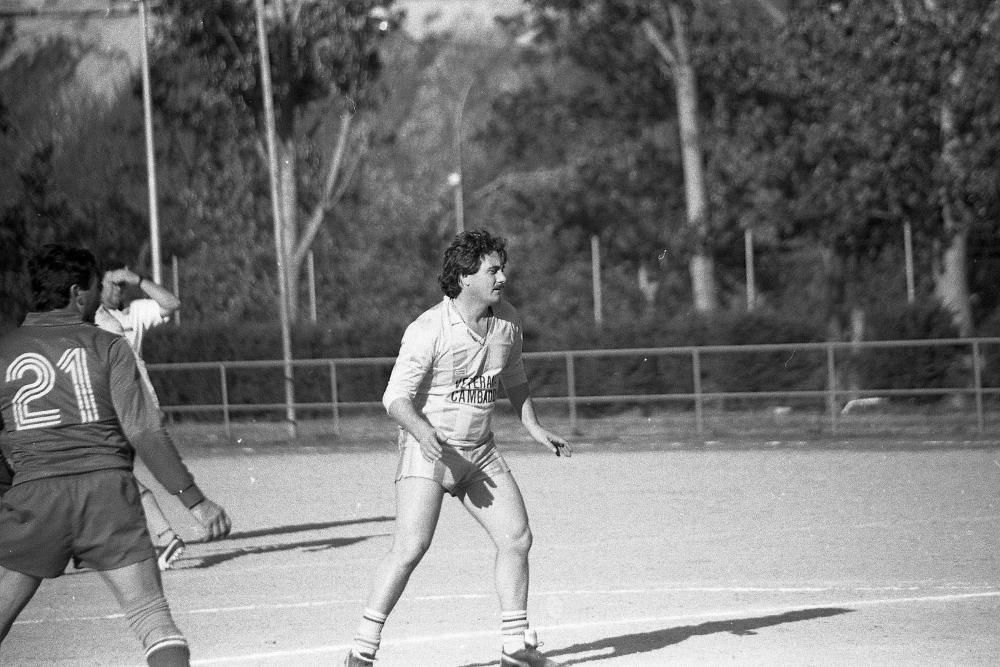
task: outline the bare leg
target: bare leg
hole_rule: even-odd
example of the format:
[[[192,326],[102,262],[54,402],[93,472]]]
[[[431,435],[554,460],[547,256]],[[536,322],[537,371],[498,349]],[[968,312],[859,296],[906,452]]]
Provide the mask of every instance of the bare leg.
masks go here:
[[[495,582],[502,610],[507,611],[526,610],[529,584],[529,553],[532,542],[532,536],[522,495],[516,482],[508,471],[490,481],[480,482],[470,488],[463,500],[465,508],[489,534],[496,547],[495,564]]]
[[[430,545],[440,513],[444,491],[440,485],[430,479],[407,477],[396,482],[396,517],[394,539],[390,550],[383,558],[377,568],[367,606],[387,614],[392,610],[404,590],[409,578]]]
[[[15,620],[31,599],[37,590],[42,579],[4,568],[0,565],[0,643],[6,637]]]
[[[393,544],[376,569],[371,591],[354,638],[354,647],[345,664],[372,664],[380,645],[382,629],[387,618],[402,594],[412,573],[429,547],[438,521],[444,492],[441,486],[432,480],[407,476],[396,483],[396,498],[397,512]]]

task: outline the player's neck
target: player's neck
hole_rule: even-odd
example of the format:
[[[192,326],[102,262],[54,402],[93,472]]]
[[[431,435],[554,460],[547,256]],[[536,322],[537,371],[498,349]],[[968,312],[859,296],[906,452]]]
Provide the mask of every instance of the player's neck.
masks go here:
[[[491,309],[489,303],[480,303],[467,299],[463,299],[461,294],[453,300],[455,307],[462,319],[470,326],[486,322],[491,315]]]

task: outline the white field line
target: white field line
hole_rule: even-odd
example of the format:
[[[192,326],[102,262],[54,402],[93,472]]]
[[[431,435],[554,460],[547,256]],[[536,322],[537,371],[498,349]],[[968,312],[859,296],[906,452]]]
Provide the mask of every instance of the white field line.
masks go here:
[[[557,590],[532,592],[532,598],[585,596],[598,597],[649,595],[665,593],[768,593],[795,594],[844,592],[848,593],[881,592],[898,592],[971,590],[971,592],[883,599],[868,601],[862,599],[848,604],[885,604],[896,602],[961,600],[967,598],[1000,596],[1000,589],[990,590],[994,585],[950,584],[931,586],[862,586],[850,587],[828,586],[691,586],[667,585],[637,588]],[[360,605],[364,600],[352,598],[333,598],[322,600],[296,602],[236,605],[190,609],[171,609],[172,616],[229,614],[233,613],[301,609],[345,605]],[[50,623],[84,622],[121,619],[125,616],[121,612],[101,615],[48,617],[33,619],[18,619],[14,625],[34,625]],[[403,598],[411,602],[494,599],[495,592],[409,596]],[[806,609],[830,606],[831,605],[794,605],[793,609]]]
[[[975,593],[872,599],[830,601],[820,604],[741,608],[677,615],[579,622],[536,626],[540,630],[548,632],[563,630],[571,630],[598,627],[655,624],[684,622],[723,617],[738,617],[772,615],[812,609],[841,608],[912,603],[955,602],[1000,596],[1000,589]],[[283,651],[275,651],[193,660],[192,665],[224,664],[341,652],[351,647],[350,642],[316,647]],[[418,636],[395,640],[384,641],[382,646],[397,646],[492,636],[496,634],[496,629],[487,630]]]

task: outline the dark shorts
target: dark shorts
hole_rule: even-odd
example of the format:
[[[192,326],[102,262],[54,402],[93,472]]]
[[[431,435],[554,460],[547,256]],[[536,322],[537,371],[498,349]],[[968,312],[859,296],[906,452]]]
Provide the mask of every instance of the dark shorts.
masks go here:
[[[5,458],[0,453],[0,498],[12,487],[12,478],[13,474]]]
[[[73,475],[33,480],[13,486],[3,497],[0,507],[0,565],[10,570],[41,578],[54,578],[62,575],[71,558],[76,567],[103,571],[121,568],[156,556],[147,528],[135,479],[131,472],[123,470],[103,470]]]

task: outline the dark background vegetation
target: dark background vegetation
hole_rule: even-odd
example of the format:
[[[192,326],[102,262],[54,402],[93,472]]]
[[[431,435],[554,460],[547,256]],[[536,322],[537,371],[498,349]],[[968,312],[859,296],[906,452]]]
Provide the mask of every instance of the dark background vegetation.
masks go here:
[[[683,2],[698,81],[710,219],[708,238],[694,238],[687,226],[673,84],[639,27],[658,2],[530,0],[521,12],[478,31],[454,30],[413,36],[400,13],[386,33],[347,32],[311,51],[325,68],[276,84],[294,100],[299,206],[304,217],[321,199],[322,180],[344,108],[356,113],[349,150],[352,167],[311,244],[316,266],[317,321],[306,317],[307,284],[303,273],[292,342],[295,358],[394,356],[405,323],[441,297],[435,283],[440,255],[457,227],[450,173],[462,167],[465,228],[485,227],[509,237],[509,298],[526,318],[526,350],[818,341],[851,336],[846,326],[831,332],[830,320],[863,313],[865,339],[956,337],[961,331],[938,297],[937,273],[954,231],[945,224],[944,209],[955,211],[965,233],[972,336],[1000,336],[1000,98],[998,2],[941,1],[941,14],[920,13],[921,3],[792,2]],[[252,33],[246,0],[173,1],[158,4],[151,48],[163,256],[177,259],[181,315],[179,326],[161,327],[146,343],[149,362],[280,358],[270,198],[253,74]],[[1,330],[16,326],[28,307],[22,269],[29,250],[48,241],[78,243],[151,272],[140,81],[133,66],[111,92],[94,93],[83,70],[110,57],[84,37],[58,37],[26,49],[9,21],[0,27],[0,268]],[[858,367],[861,386],[943,386],[965,371],[966,359],[941,352],[873,352]],[[593,364],[580,369],[582,385],[656,386],[655,391],[687,391],[688,375],[666,358],[637,366]],[[721,391],[770,386],[774,360],[762,355],[705,369],[709,385]],[[707,247],[715,262],[719,307],[710,313],[695,311],[688,262],[694,247]],[[601,246],[603,323],[598,327],[593,312],[590,242],[595,235]],[[903,263],[903,222],[914,228],[916,299],[908,303]],[[757,302],[748,310],[743,233],[754,230]],[[815,388],[823,376],[805,361],[799,369],[782,368],[783,387]],[[180,381],[165,390],[164,403],[203,402],[198,383]],[[940,125],[943,107],[953,110],[957,129],[951,146]],[[326,392],[318,373],[299,378],[304,395]],[[337,62],[364,80],[363,95],[338,77]],[[986,380],[999,384],[997,354],[987,349]],[[316,40],[300,27],[286,34],[290,42]],[[367,378],[356,383],[357,400],[371,400]],[[233,392],[255,393],[257,380],[246,379]],[[889,5],[913,9],[902,23]],[[783,23],[761,8],[764,4],[781,10]],[[344,31],[342,15],[322,17]]]

